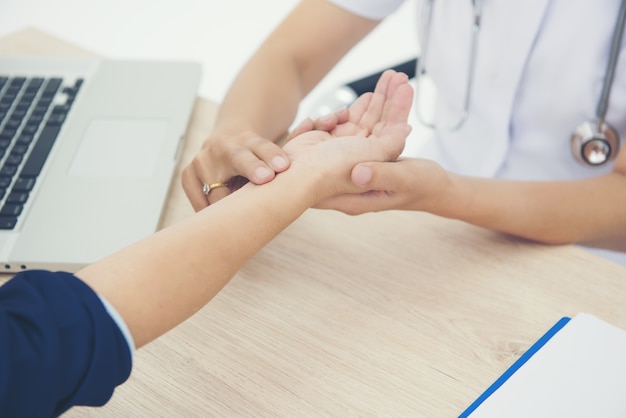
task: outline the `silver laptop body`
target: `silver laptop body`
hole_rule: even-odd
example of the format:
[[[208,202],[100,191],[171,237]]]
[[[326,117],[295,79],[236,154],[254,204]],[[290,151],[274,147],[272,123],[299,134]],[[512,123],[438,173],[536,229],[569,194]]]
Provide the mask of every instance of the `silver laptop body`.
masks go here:
[[[56,117],[57,134],[43,165],[33,156],[30,168],[18,168],[12,179],[7,181],[14,167],[0,172],[0,182],[9,184],[0,203],[10,207],[0,209],[0,272],[14,272],[29,269],[43,269],[75,271],[152,233],[157,229],[180,154],[201,76],[200,64],[188,62],[118,61],[94,58],[40,57],[8,57],[0,57],[0,76],[11,79],[18,77],[52,79],[63,77],[63,82],[52,98],[52,107],[60,111],[48,110],[48,114]],[[9,135],[18,122],[8,122],[8,113],[18,109],[18,103],[7,110],[8,98],[4,103],[5,116],[0,125],[0,137],[5,127]],[[34,183],[20,178],[20,172],[29,173],[34,165],[41,170]],[[22,152],[25,161],[37,145],[33,142],[14,149],[14,154]],[[14,144],[4,151],[0,164],[11,158]],[[20,187],[27,183],[31,190],[10,191],[19,182]],[[47,125],[43,122],[36,134],[42,134]],[[35,98],[43,97],[42,87]],[[8,217],[20,212],[16,220]],[[31,138],[25,134],[21,138],[27,141]],[[17,91],[18,80],[12,89]]]

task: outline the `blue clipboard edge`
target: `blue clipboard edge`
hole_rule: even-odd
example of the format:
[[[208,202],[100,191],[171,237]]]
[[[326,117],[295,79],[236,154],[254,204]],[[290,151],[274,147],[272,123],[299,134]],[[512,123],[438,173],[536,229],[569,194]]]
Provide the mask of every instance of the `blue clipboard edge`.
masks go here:
[[[465,418],[469,417],[471,413],[500,387],[524,364],[538,351],[561,329],[570,321],[571,317],[563,317],[538,340],[510,367],[458,417],[461,418]]]

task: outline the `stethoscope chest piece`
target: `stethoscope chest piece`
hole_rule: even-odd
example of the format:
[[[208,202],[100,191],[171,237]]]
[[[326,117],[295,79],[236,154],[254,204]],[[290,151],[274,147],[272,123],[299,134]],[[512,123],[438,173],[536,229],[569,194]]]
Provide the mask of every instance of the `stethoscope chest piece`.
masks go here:
[[[596,120],[584,122],[576,128],[571,139],[571,144],[573,155],[579,162],[592,166],[600,166],[612,160],[617,156],[620,146],[620,137],[616,130],[605,122],[608,108],[611,89],[621,48],[621,44],[626,21],[626,0],[622,0],[611,43],[610,54],[603,83],[602,90],[596,111]]]
[[[572,152],[577,161],[581,163],[593,166],[600,166],[614,159],[619,152],[620,144],[620,139],[616,130],[606,123],[600,123],[596,121],[588,121],[578,126],[571,137],[571,144]]]

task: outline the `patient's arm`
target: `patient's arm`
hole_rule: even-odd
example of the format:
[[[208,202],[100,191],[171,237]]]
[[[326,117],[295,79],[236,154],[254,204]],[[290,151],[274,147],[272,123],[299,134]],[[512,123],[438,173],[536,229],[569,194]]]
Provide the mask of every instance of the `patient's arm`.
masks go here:
[[[114,306],[127,323],[137,347],[142,346],[180,323],[204,306],[230,279],[247,260],[310,207],[332,196],[360,191],[350,180],[351,169],[361,161],[394,161],[403,149],[405,139],[410,129],[402,117],[397,117],[398,110],[410,105],[412,91],[407,82],[398,86],[395,93],[385,99],[395,103],[390,107],[381,106],[389,111],[376,111],[378,120],[368,121],[377,135],[333,138],[327,131],[309,131],[290,141],[285,148],[293,160],[290,168],[265,185],[248,184],[239,191],[183,221],[119,252],[79,271],[77,275]]]

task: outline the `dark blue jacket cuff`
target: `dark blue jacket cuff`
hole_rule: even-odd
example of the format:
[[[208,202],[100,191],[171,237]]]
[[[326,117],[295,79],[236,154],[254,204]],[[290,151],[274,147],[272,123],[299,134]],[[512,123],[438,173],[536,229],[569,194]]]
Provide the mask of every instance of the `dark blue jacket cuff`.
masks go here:
[[[115,387],[127,379],[131,370],[131,354],[125,339],[114,320],[109,315],[99,298],[90,287],[70,273],[41,271],[27,271],[19,274],[0,288],[0,416],[21,417],[43,417],[59,415],[74,405],[100,406],[106,403],[112,395]]]

